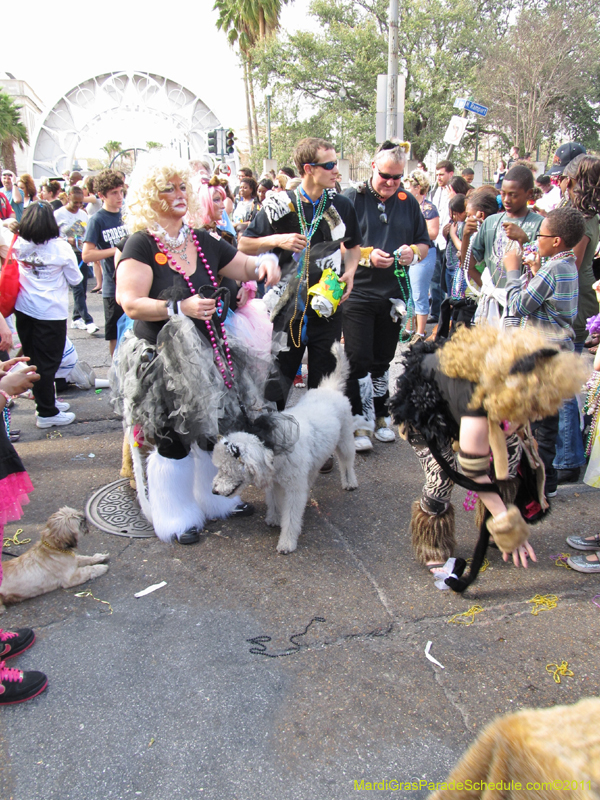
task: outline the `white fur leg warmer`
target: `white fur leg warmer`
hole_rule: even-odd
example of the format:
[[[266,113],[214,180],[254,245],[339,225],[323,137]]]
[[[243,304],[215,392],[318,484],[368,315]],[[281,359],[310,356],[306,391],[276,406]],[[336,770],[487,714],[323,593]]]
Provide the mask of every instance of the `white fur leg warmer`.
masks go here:
[[[212,482],[217,470],[212,461],[211,455],[207,452],[202,450],[196,445],[192,445],[191,454],[194,461],[194,493],[197,503],[207,519],[223,519],[229,516],[233,510],[241,501],[239,496],[228,497],[212,494]]]
[[[166,458],[153,451],[148,458],[147,465],[148,494],[153,526],[156,534],[162,541],[169,542],[178,535],[195,528],[202,529],[205,517],[194,496],[194,460],[191,455],[179,460]]]

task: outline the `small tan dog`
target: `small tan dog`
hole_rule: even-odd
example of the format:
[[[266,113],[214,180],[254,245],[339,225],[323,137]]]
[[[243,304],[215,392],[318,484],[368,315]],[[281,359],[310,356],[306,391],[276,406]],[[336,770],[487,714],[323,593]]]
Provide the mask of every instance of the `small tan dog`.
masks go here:
[[[16,603],[61,588],[70,588],[105,574],[108,569],[107,561],[110,554],[97,553],[92,556],[83,556],[76,553],[79,535],[87,532],[87,524],[84,514],[70,507],[64,507],[49,517],[41,535],[41,540],[17,558],[3,562],[3,578],[0,587],[0,614],[5,610],[3,603]]]

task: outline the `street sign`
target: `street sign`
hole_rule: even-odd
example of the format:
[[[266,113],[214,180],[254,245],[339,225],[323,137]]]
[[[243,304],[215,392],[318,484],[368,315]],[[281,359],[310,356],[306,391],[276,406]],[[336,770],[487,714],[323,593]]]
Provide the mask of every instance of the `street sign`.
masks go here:
[[[452,117],[444,138],[444,142],[454,147],[458,146],[465,131],[468,120],[466,117],[455,116]]]
[[[464,109],[482,117],[487,116],[488,108],[482,105],[476,103],[470,100],[466,100],[464,104]]]
[[[468,101],[464,98],[457,98],[454,102],[453,106],[458,109],[463,110],[465,107],[465,103]]]

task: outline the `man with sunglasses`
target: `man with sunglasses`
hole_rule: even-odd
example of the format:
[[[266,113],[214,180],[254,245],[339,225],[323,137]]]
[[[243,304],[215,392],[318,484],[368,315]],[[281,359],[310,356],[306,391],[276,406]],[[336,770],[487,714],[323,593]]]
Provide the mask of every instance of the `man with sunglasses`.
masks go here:
[[[394,320],[392,299],[408,300],[408,278],[399,278],[395,272],[408,269],[418,269],[418,263],[429,253],[430,241],[425,220],[417,200],[400,186],[406,158],[404,146],[387,140],[379,148],[372,162],[372,176],[367,182],[344,192],[356,210],[362,234],[363,247],[352,294],[344,307],[344,341],[351,368],[347,389],[355,421],[355,445],[357,452],[373,449],[371,433],[381,442],[393,442],[396,436],[386,423],[387,411],[389,368],[398,344],[402,320],[397,316]]]
[[[303,183],[295,190],[270,194],[238,243],[239,250],[250,256],[272,251],[278,256],[283,280],[265,296],[274,324],[274,334],[284,332],[287,337],[287,349],[280,352],[277,359],[278,373],[268,385],[267,397],[283,409],[304,353],[308,347],[308,388],[317,388],[322,378],[335,370],[335,360],[331,352],[331,345],[342,338],[342,316],[340,307],[329,317],[319,316],[311,305],[307,290],[319,282],[324,269],[331,268],[346,285],[340,304],[345,302],[352,290],[354,276],[360,256],[361,233],[355,211],[347,198],[334,191],[338,173],[335,147],[323,139],[305,138],[295,147],[294,160]]]

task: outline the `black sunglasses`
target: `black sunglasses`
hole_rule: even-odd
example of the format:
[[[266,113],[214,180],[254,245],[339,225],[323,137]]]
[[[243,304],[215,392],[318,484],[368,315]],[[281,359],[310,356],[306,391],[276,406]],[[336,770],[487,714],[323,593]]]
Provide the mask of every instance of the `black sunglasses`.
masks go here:
[[[536,236],[536,238],[556,238],[556,235],[552,234],[552,235],[537,233]]]
[[[383,213],[380,213],[379,219],[383,224],[387,224],[388,222],[388,218],[386,213],[385,212],[385,206],[383,203],[379,203],[377,206],[378,211]]]
[[[315,167],[319,167],[329,171],[333,170],[337,166],[338,162],[337,161],[331,161],[323,163],[309,163],[308,165]]]
[[[400,174],[395,175],[381,172],[377,166],[377,170],[380,176],[381,177],[385,180],[391,180],[396,181],[401,179],[402,177],[402,173]]]

